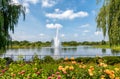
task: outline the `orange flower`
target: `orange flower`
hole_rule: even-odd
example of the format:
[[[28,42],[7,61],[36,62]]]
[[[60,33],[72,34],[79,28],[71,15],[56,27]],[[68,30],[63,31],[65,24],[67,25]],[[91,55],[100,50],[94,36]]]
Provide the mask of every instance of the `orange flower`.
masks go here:
[[[71,57],[72,62],[74,59],[75,61],[74,57]]]
[[[101,75],[101,79],[104,79],[105,77],[105,75]]]
[[[67,58],[63,59],[67,61],[68,59],[68,57],[65,57]]]
[[[116,78],[115,77],[115,75],[114,74],[110,74],[109,77],[112,79]]]
[[[70,65],[69,70],[74,70],[74,68],[75,67],[71,66]]]
[[[59,66],[58,69],[58,70],[62,70],[63,66]]]
[[[90,70],[92,70],[93,72],[94,68],[93,66],[92,66],[90,66]]]
[[[76,64],[76,61],[72,61],[72,64]]]
[[[120,79],[120,77],[115,77],[115,79]]]

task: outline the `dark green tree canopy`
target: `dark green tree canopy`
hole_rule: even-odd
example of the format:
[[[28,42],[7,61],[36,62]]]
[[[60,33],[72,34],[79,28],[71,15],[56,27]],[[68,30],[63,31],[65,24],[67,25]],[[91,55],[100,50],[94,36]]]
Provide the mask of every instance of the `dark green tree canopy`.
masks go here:
[[[104,36],[106,36],[106,34],[107,34],[109,38],[110,46],[113,46],[120,45],[120,0],[104,0],[104,3],[99,12],[96,20],[97,22],[97,29],[98,27],[101,31],[102,30]],[[96,0],[99,1],[101,0]]]
[[[14,4],[13,5],[12,0],[0,0],[0,50],[2,48],[6,48],[6,45],[8,45],[10,40],[11,40],[11,38],[9,33],[11,30],[14,34],[14,28],[18,22],[19,16],[20,18],[21,12],[23,15],[25,20],[25,9],[22,5],[18,4]]]

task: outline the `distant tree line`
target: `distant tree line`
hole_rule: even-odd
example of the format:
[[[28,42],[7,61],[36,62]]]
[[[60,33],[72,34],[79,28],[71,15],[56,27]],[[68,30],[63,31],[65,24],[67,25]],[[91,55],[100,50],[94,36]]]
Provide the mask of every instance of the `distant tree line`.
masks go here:
[[[25,41],[12,41],[12,46],[8,46],[10,47],[17,48],[26,48],[33,47],[31,48],[36,47],[48,47],[52,46],[52,43],[50,41],[42,42],[43,41],[32,42],[24,40]],[[73,41],[65,42],[61,42],[61,45],[64,46],[73,46],[86,45],[108,45],[108,42],[107,42],[103,40],[99,42],[91,42],[87,41],[81,42]]]
[[[36,41],[38,42],[32,42],[24,40],[25,41],[12,41],[12,46],[9,47],[18,48],[26,48],[33,47],[31,48],[36,47],[44,47],[51,46],[51,42],[47,41],[47,42]]]
[[[103,41],[95,42],[94,41],[92,42],[87,41],[81,42],[72,41],[68,42],[62,42],[62,45],[65,46],[72,46],[85,45],[108,45],[110,43],[107,41],[101,40]]]

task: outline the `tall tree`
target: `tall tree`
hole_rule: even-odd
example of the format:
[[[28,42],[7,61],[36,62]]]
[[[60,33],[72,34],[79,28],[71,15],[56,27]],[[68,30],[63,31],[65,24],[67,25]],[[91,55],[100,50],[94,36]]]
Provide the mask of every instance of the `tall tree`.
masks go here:
[[[113,46],[120,45],[120,0],[104,0],[104,3],[100,10],[98,14],[97,18],[96,22],[97,20],[97,28],[102,29],[102,31],[105,38],[106,35],[107,34],[109,38],[110,46]]]
[[[21,12],[23,15],[25,20],[25,11],[24,13],[25,9],[22,5],[18,4],[16,4],[12,2],[14,0],[0,0],[0,49],[5,48],[6,48],[6,47],[9,43],[9,42],[11,39],[9,32],[12,31],[14,34],[14,28],[18,22],[19,16],[20,18]]]

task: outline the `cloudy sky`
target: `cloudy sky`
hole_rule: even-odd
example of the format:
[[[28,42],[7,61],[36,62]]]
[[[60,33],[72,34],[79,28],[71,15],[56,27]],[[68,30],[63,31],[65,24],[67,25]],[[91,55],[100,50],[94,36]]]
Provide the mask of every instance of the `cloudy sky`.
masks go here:
[[[95,19],[97,15],[97,11],[98,12],[101,5],[102,4],[96,4],[96,0],[25,0],[21,1],[17,0],[13,0],[13,3],[22,4],[25,8],[26,6],[26,18],[24,22],[22,16],[20,17],[18,25],[15,27],[15,31],[14,34],[11,34],[13,40],[17,40],[19,41],[23,40],[34,41],[51,41],[55,35],[56,33],[56,28],[59,28],[59,37],[61,41],[99,41],[103,40],[102,32],[97,30],[96,26],[96,22]]]

